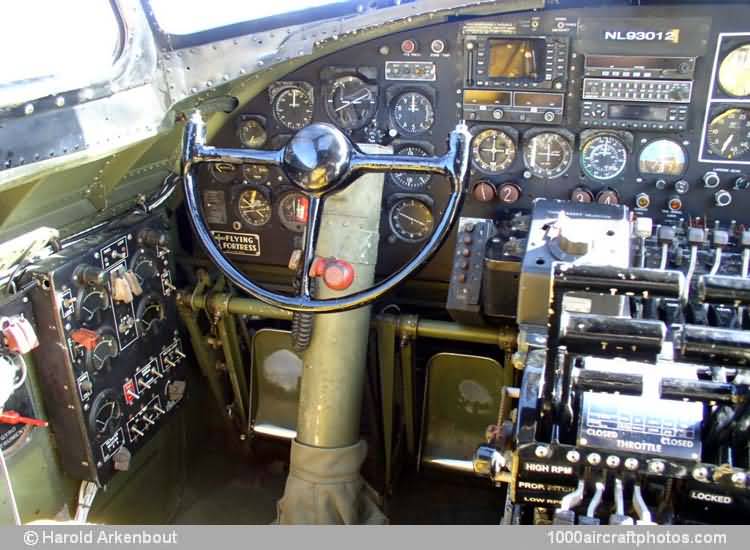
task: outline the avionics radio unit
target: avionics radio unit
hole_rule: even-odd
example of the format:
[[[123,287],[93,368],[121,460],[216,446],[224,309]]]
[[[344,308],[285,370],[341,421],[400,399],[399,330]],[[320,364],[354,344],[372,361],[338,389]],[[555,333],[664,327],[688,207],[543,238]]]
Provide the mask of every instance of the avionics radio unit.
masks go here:
[[[466,89],[463,93],[463,115],[465,120],[488,122],[516,122],[536,124],[560,124],[562,120],[564,107],[564,93],[549,92],[513,91],[480,89]]]
[[[565,91],[568,70],[569,39],[565,37],[484,35],[467,35],[464,40],[465,58],[465,81],[467,87],[494,88],[526,88]]]
[[[622,56],[593,54],[585,57],[580,123],[584,126],[658,130],[667,131],[687,129],[690,102],[692,98],[695,57]]]

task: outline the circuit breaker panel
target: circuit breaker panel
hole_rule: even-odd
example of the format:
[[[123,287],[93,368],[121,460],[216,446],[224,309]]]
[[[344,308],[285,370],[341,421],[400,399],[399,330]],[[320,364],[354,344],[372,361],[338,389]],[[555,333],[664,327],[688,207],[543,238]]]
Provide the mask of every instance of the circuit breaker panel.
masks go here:
[[[78,242],[35,266],[33,276],[39,282],[31,293],[40,341],[35,356],[51,427],[55,433],[63,466],[74,477],[104,484],[119,470],[127,470],[132,457],[159,428],[185,394],[185,380],[181,363],[185,356],[178,330],[170,247],[166,221],[155,214],[128,225],[127,229],[106,231]]]

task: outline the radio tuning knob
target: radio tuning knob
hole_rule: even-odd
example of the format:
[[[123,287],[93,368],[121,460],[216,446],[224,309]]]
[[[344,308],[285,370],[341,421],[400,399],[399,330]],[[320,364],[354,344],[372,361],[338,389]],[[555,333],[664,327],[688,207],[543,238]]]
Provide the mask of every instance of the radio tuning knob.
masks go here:
[[[581,203],[590,203],[594,201],[594,197],[592,192],[588,188],[579,186],[574,189],[571,194],[571,201]]]
[[[635,202],[636,208],[643,209],[647,209],[650,205],[650,200],[651,202],[650,196],[646,193],[638,193],[635,198]]]
[[[687,193],[690,189],[690,185],[688,181],[684,179],[682,179],[675,182],[674,185],[675,192],[682,195]]]
[[[490,202],[495,199],[496,195],[496,191],[494,186],[490,183],[485,181],[479,181],[474,187],[472,191],[472,195],[474,199],[480,202]]]
[[[713,171],[709,171],[702,176],[702,180],[705,188],[715,188],[719,186],[720,182],[720,178],[717,173]]]
[[[667,204],[668,209],[672,212],[677,212],[681,211],[683,205],[682,200],[679,196],[675,196],[670,198]]]
[[[749,188],[750,188],[750,179],[744,176],[739,176],[734,182],[734,189],[739,190],[745,190]]]
[[[732,202],[733,198],[730,192],[726,190],[720,190],[715,193],[714,198],[716,206],[720,207],[724,207],[729,206]]]
[[[500,202],[507,204],[512,204],[518,201],[521,197],[522,193],[520,187],[516,184],[512,182],[507,182],[502,184],[499,188],[497,192]]]
[[[611,189],[604,189],[597,194],[596,199],[597,203],[601,204],[610,205],[617,205],[621,202],[618,194],[615,190]]]

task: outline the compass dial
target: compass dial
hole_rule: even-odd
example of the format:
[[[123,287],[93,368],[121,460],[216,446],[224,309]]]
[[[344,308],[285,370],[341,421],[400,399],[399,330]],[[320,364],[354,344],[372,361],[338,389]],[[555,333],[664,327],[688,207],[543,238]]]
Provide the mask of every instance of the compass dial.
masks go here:
[[[396,185],[408,190],[418,190],[424,188],[429,182],[432,177],[428,174],[412,172],[398,172],[389,174],[391,179]],[[422,147],[415,145],[406,145],[396,150],[396,155],[420,156],[424,157],[429,156],[428,152]]]
[[[553,132],[545,132],[536,135],[527,141],[524,146],[523,157],[527,168],[533,175],[540,178],[552,179],[562,176],[571,165],[573,149],[570,141],[560,134]]]
[[[499,174],[505,171],[511,166],[517,155],[517,148],[512,138],[506,133],[500,130],[492,129],[488,129],[481,132],[474,137],[472,143],[472,160],[475,166],[484,173],[491,174]]]

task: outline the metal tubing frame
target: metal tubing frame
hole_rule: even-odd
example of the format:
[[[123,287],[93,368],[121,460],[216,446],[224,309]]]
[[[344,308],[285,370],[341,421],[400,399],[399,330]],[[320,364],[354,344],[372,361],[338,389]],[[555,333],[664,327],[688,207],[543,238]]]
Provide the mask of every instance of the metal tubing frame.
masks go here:
[[[410,400],[413,406],[414,379],[412,370],[413,342],[420,337],[497,346],[504,351],[507,359],[516,347],[517,339],[517,329],[511,326],[481,327],[466,326],[447,321],[423,319],[416,315],[402,315],[382,314],[373,318],[372,323],[378,335],[378,359],[383,421],[383,437],[385,457],[385,480],[386,490],[390,491],[393,473],[395,389],[397,365],[401,367],[404,406],[408,407]],[[200,332],[190,311],[205,310],[220,316],[226,322],[235,315],[244,315],[275,320],[292,321],[292,312],[269,305],[256,299],[235,296],[225,293],[202,294],[198,289],[192,293],[182,291],[177,294],[177,301],[183,313],[183,317],[192,320],[191,339],[200,338]],[[405,415],[407,447],[413,450],[417,447],[413,411]],[[399,357],[397,362],[397,337],[399,342],[398,351]]]

